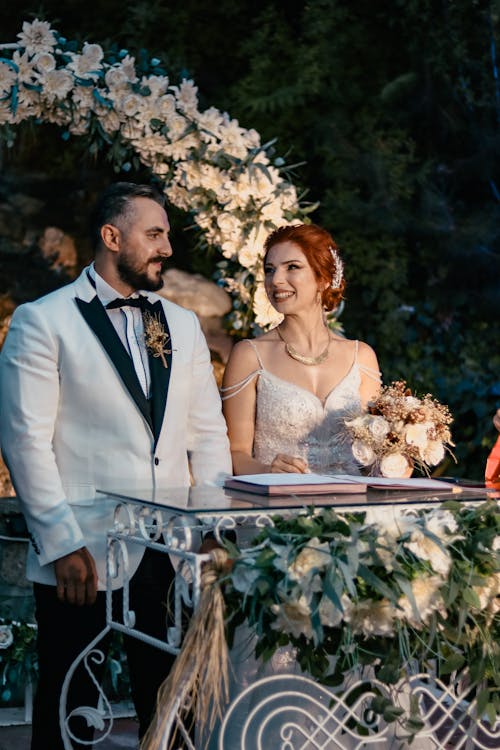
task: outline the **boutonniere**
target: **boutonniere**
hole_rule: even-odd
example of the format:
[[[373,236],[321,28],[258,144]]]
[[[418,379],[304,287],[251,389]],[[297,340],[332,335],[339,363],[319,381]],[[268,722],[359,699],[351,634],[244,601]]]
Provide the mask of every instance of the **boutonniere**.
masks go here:
[[[159,315],[146,312],[143,314],[146,349],[151,353],[153,357],[157,357],[161,358],[164,367],[168,369],[168,364],[165,355],[171,354],[172,350],[166,347],[170,339],[170,335],[166,331],[160,319]]]

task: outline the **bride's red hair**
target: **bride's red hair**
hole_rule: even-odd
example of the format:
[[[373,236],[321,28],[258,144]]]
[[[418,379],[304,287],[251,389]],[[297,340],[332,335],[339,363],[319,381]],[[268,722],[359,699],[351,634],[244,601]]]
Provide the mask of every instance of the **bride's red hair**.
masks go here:
[[[274,230],[267,238],[264,244],[264,264],[270,249],[275,245],[284,242],[292,242],[298,245],[306,257],[318,282],[327,285],[322,294],[322,304],[325,310],[329,311],[336,308],[341,302],[346,281],[342,277],[338,288],[332,288],[332,280],[342,268],[337,266],[340,261],[335,261],[334,257],[339,258],[337,245],[330,234],[326,230],[315,224],[301,224],[299,225],[287,225]]]

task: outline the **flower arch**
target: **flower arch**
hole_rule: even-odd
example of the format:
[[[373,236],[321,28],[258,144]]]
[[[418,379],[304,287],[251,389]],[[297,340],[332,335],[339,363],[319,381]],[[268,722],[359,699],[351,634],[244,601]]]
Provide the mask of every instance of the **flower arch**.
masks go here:
[[[213,107],[200,112],[196,87],[190,79],[173,85],[163,70],[159,59],[144,55],[137,61],[125,50],[105,53],[100,45],[85,42],[82,48],[61,36],[45,21],[23,22],[17,42],[0,45],[0,138],[9,147],[14,144],[16,126],[25,121],[54,123],[62,129],[62,137],[85,136],[91,154],[96,154],[107,148],[116,168],[127,171],[134,164],[143,164],[160,180],[169,203],[192,214],[195,225],[200,229],[200,251],[212,245],[222,256],[217,265],[216,277],[232,296],[234,305],[228,321],[232,331],[246,333],[253,328],[266,328],[278,321],[276,312],[266,300],[259,260],[264,238],[270,230],[285,223],[302,219],[312,208],[299,205],[296,187],[284,176],[285,160],[273,156],[273,141],[263,145],[257,131],[241,127],[237,120]]]

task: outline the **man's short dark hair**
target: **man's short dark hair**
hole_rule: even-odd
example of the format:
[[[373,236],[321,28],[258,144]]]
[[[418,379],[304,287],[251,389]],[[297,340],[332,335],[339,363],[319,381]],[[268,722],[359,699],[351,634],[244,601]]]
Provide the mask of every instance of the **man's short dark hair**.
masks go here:
[[[166,201],[164,194],[152,185],[123,182],[118,182],[110,185],[98,198],[91,215],[90,224],[90,238],[95,251],[101,245],[101,237],[100,230],[104,224],[116,224],[117,220],[127,218],[133,199],[140,197],[151,199],[165,209]]]

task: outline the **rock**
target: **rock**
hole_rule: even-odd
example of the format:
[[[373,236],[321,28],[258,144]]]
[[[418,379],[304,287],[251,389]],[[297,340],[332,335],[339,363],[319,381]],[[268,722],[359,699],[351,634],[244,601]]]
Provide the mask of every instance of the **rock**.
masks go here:
[[[16,193],[9,196],[8,203],[25,216],[32,216],[40,212],[44,206],[44,202],[32,196],[29,196],[22,193]]]
[[[73,272],[77,265],[77,252],[74,240],[60,229],[56,227],[46,227],[38,243],[38,245],[43,256],[49,263],[50,267],[54,270],[59,271],[63,270],[67,272]]]
[[[4,244],[8,246],[10,242],[22,242],[25,231],[25,217],[19,212],[14,210],[14,208],[6,203],[0,203],[0,236],[4,240]]]
[[[165,286],[158,292],[165,298],[193,311],[197,314],[211,352],[216,354],[212,358],[217,379],[221,380],[224,363],[226,363],[233,344],[231,337],[224,331],[221,318],[231,310],[232,305],[230,295],[213,282],[198,274],[191,274],[178,269],[169,269],[164,275]],[[215,361],[218,356],[220,360],[216,368]]]
[[[158,292],[164,297],[186,308],[194,311],[200,318],[221,317],[231,310],[231,299],[228,293],[209,280],[198,274],[191,274],[178,269],[170,269],[164,273],[165,286]]]
[[[31,589],[32,584],[25,577],[26,558],[27,544],[13,543],[9,544],[4,544],[4,548],[1,560],[0,569],[0,574],[3,584],[6,584],[27,589]]]

